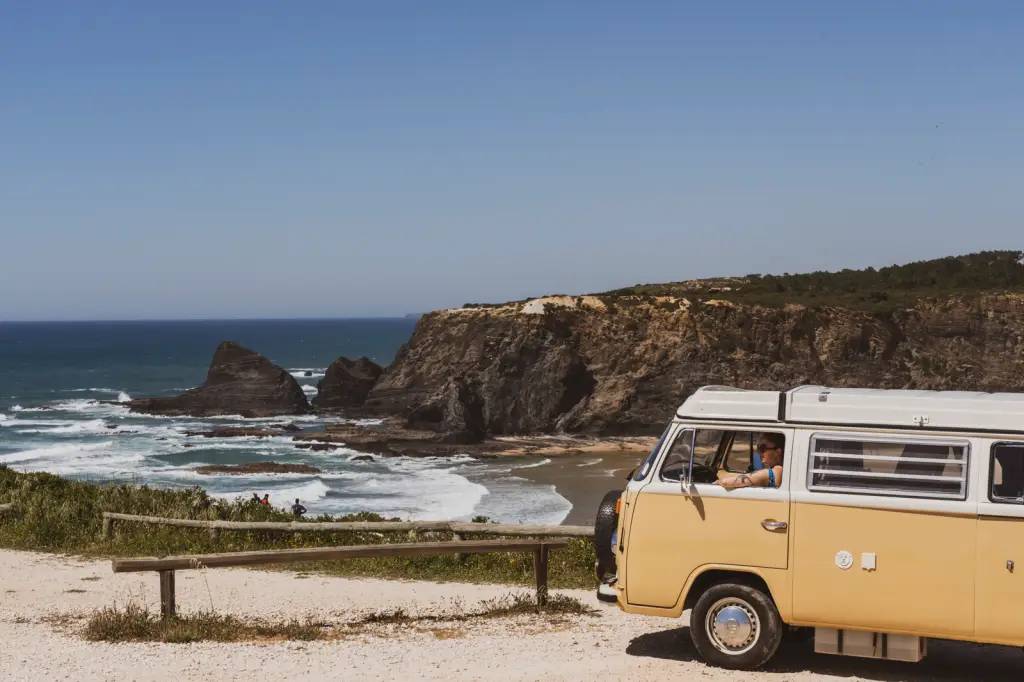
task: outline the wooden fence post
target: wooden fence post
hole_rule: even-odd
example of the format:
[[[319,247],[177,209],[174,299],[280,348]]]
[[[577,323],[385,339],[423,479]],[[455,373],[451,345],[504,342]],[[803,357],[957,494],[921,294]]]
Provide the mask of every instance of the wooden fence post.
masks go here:
[[[175,570],[159,570],[160,584],[161,614],[163,619],[174,617],[176,612],[175,595]]]
[[[210,540],[214,542],[218,541],[220,533],[219,528],[212,526],[208,528],[208,532]]]
[[[104,515],[102,522],[102,531],[101,535],[102,539],[106,540],[111,537],[113,519]]]
[[[548,571],[549,549],[547,545],[541,545],[534,551],[534,565],[536,584],[536,594],[538,607],[542,607],[547,604],[548,590]]]

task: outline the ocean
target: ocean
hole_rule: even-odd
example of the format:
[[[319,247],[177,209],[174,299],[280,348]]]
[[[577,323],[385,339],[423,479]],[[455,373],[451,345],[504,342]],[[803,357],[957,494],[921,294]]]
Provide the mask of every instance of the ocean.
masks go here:
[[[195,418],[153,417],[131,414],[121,403],[133,397],[171,395],[203,382],[210,359],[219,341],[232,340],[257,351],[289,370],[311,397],[328,364],[339,356],[365,356],[386,366],[413,331],[414,319],[296,320],[24,323],[0,322],[0,464],[19,471],[44,471],[79,480],[144,484],[168,488],[200,486],[220,498],[269,494],[274,506],[288,506],[298,497],[312,513],[342,514],[366,511],[409,519],[468,519],[479,514],[503,522],[563,523],[573,505],[550,484],[528,471],[551,461],[526,458],[477,459],[467,456],[419,458],[374,457],[372,461],[352,461],[359,453],[344,449],[322,452],[296,449],[290,438],[207,438],[185,434],[224,425],[269,425],[295,422],[306,429],[320,427],[325,421],[317,416],[246,419],[239,417]],[[321,474],[201,475],[194,470],[203,464],[239,464],[260,461],[310,464],[321,470]]]

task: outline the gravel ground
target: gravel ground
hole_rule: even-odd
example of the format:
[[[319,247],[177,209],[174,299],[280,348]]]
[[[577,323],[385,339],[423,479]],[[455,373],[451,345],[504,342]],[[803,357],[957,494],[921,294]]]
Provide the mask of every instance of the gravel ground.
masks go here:
[[[808,640],[790,637],[768,669],[755,674],[733,673],[708,667],[695,659],[684,622],[624,615],[613,606],[599,604],[589,592],[565,591],[600,609],[596,617],[557,617],[552,621],[529,617],[380,626],[345,634],[332,641],[243,644],[108,644],[87,642],[78,635],[86,615],[94,609],[131,600],[157,608],[156,574],[111,574],[109,563],[44,554],[1,550],[0,555],[0,680],[102,679],[173,680],[455,679],[548,680],[606,679],[652,680],[673,679],[788,680],[822,679],[867,680],[940,679],[1020,680],[1024,669],[1024,653],[1017,649],[931,641],[929,658],[917,665],[815,655]],[[178,601],[181,611],[209,608],[242,616],[316,618],[341,624],[378,610],[400,607],[414,614],[435,615],[473,609],[479,601],[508,594],[509,587],[463,584],[335,578],[290,572],[222,569],[178,572]]]

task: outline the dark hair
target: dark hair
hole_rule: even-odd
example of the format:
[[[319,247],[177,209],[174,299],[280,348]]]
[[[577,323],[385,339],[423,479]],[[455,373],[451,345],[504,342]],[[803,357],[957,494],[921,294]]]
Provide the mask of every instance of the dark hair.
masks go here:
[[[761,439],[771,443],[775,448],[784,449],[785,439],[782,434],[769,432],[765,432],[761,434]]]

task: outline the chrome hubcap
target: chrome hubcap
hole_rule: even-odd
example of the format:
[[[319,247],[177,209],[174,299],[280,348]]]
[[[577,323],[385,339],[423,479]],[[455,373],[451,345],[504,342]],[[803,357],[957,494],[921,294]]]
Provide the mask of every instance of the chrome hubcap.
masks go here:
[[[707,634],[712,643],[718,650],[731,655],[738,655],[750,650],[759,638],[760,627],[757,615],[752,606],[743,600],[735,597],[728,597],[718,601],[709,609],[705,625]]]

